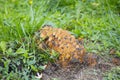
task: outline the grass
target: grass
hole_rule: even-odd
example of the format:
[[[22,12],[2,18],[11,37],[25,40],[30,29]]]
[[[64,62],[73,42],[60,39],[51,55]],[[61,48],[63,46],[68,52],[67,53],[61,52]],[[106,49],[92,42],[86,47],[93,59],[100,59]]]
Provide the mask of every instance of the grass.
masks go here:
[[[114,67],[116,68],[112,68],[109,72],[106,72],[105,75],[104,80],[119,80],[120,78],[119,76],[120,72],[120,67]]]
[[[115,49],[117,53],[118,56],[120,56],[120,22],[120,9],[119,11],[120,6],[119,5],[120,1],[118,0],[106,0],[102,1],[98,0],[66,0],[64,3],[64,0],[39,0],[41,1],[33,0],[35,1],[29,0],[0,0],[0,79],[13,80],[30,80],[28,79],[36,80],[35,75],[37,72],[41,72],[43,68],[40,68],[50,60],[53,58],[49,58],[49,54],[42,51],[37,50],[36,45],[33,38],[34,32],[38,30],[42,25],[47,24],[48,24],[68,30],[74,33],[78,37],[83,37],[85,41],[85,46],[88,52],[93,52],[104,55],[109,55],[110,48],[111,49]]]

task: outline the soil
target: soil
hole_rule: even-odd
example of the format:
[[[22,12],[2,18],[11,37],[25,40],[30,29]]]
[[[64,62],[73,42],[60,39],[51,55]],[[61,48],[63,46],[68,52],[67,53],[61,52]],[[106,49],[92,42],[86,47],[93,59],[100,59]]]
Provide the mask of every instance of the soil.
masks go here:
[[[48,65],[47,67],[43,72],[43,76],[42,80],[103,80],[103,77],[106,71],[110,70],[112,67],[116,66],[116,65],[108,61],[106,61],[102,59],[101,58],[98,62],[98,64],[96,66],[92,67],[82,64],[78,63],[71,64],[71,65],[65,68],[60,67],[58,64],[53,63]]]

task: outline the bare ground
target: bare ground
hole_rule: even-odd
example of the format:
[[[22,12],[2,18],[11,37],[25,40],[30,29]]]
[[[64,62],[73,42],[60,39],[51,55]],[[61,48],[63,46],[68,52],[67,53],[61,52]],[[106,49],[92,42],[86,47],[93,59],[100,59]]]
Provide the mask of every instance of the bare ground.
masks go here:
[[[42,80],[103,80],[103,76],[104,76],[103,74],[107,71],[111,69],[111,68],[115,66],[113,63],[107,62],[102,59],[100,60],[99,60],[98,64],[94,67],[90,67],[86,65],[77,63],[71,65],[65,68],[60,67],[60,66],[55,65],[57,64],[52,64],[48,65],[48,66],[45,70],[44,69],[43,76]]]

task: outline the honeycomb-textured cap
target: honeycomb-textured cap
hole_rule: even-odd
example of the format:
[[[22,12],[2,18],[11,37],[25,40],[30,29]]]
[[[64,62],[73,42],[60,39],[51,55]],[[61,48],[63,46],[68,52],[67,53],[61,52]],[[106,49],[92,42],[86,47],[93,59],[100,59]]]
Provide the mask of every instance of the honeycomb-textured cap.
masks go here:
[[[59,58],[60,63],[64,66],[66,66],[73,58],[79,60],[81,63],[84,62],[84,59],[83,59],[85,55],[85,49],[83,45],[81,45],[81,43],[77,40],[79,39],[74,38],[76,37],[72,35],[68,32],[70,31],[59,29],[61,28],[55,28],[48,25],[44,26],[39,32],[38,31],[39,35],[38,37],[41,39],[43,39],[42,43],[42,45],[44,41],[44,46],[46,45],[48,48],[52,50],[52,49],[58,52],[59,52],[60,55]],[[38,47],[41,46],[41,41],[40,43],[38,39],[37,41],[38,45]]]

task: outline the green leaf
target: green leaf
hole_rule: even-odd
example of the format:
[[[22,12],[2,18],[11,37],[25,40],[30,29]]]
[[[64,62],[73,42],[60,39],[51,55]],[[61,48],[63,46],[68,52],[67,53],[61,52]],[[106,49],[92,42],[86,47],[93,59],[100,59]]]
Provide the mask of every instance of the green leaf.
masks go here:
[[[4,54],[6,50],[7,45],[6,47],[6,42],[5,41],[1,41],[0,43],[0,47],[2,50]]]
[[[118,50],[116,53],[119,58],[120,56],[120,52]]]
[[[22,48],[19,48],[16,52],[17,54],[21,54],[26,53],[29,51]]]
[[[10,47],[7,51],[8,53],[12,53],[12,49]]]
[[[35,60],[31,60],[27,62],[29,64],[27,65],[32,65],[36,63],[36,61]]]
[[[39,66],[40,71],[41,70],[45,70],[46,67],[44,66]]]
[[[59,55],[56,51],[52,50],[52,53],[51,58],[58,58]]]
[[[8,56],[15,56],[15,54],[12,49],[13,48],[9,48],[6,52]]]
[[[31,65],[31,69],[36,72],[38,72],[38,69],[33,65]]]
[[[28,53],[25,53],[21,55],[25,57],[25,58],[29,58],[29,57]]]

